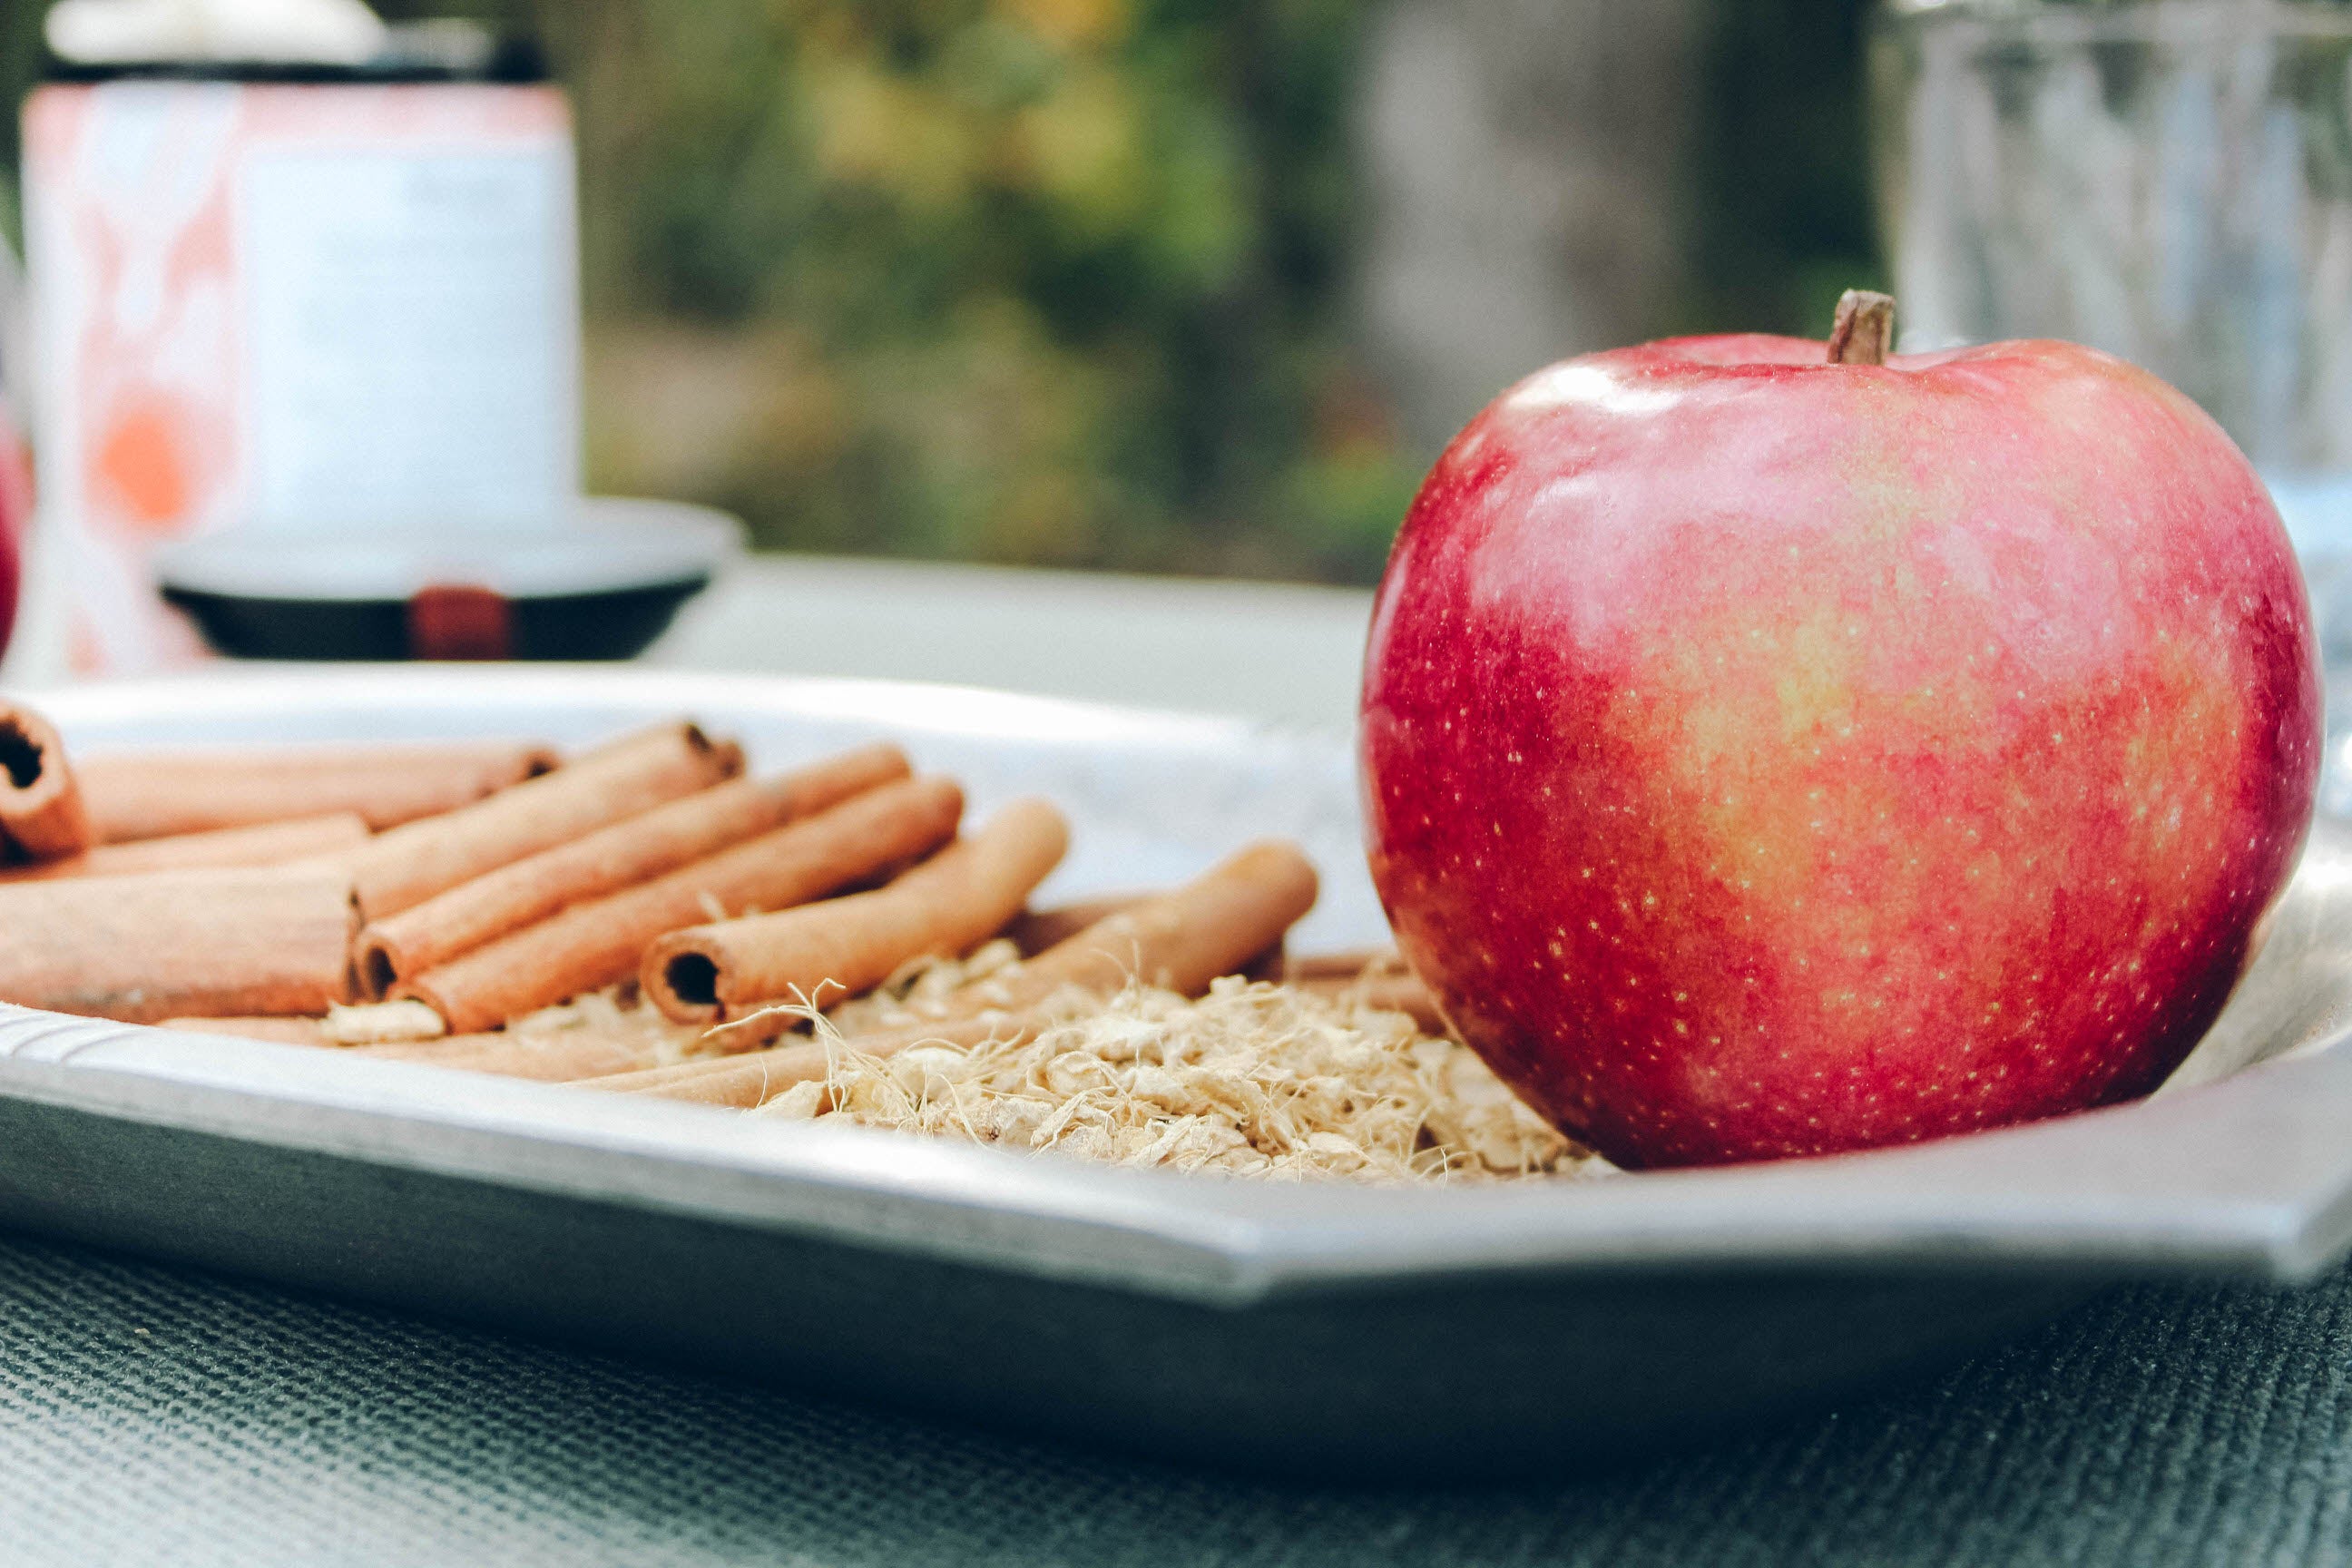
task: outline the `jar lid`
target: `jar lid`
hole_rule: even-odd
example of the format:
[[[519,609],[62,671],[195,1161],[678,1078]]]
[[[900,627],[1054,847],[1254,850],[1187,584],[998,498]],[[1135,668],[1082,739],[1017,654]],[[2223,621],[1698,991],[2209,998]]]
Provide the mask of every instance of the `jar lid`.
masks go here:
[[[359,6],[367,28],[328,40],[251,38],[223,28],[167,28],[148,38],[128,29],[103,37],[59,21],[72,4],[88,5],[90,0],[71,0],[50,13],[43,72],[49,80],[69,82],[146,79],[373,84],[402,82],[540,83],[550,79],[546,58],[536,39],[524,35],[499,34],[472,21],[449,18],[383,25]],[[121,0],[98,0],[101,6],[119,5]]]

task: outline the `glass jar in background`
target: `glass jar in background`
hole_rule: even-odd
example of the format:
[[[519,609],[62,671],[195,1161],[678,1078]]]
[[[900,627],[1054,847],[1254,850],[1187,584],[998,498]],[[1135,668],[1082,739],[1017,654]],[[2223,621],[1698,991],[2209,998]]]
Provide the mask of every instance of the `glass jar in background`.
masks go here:
[[[2352,5],[2343,0],[1887,0],[1874,23],[1870,63],[1874,157],[1906,350],[2033,335],[2086,342],[2147,366],[2197,399],[2250,455],[2270,486],[2305,567],[2329,668],[2331,758],[2352,723]],[[2352,770],[2331,764],[2324,794],[2329,809],[2352,812]]]

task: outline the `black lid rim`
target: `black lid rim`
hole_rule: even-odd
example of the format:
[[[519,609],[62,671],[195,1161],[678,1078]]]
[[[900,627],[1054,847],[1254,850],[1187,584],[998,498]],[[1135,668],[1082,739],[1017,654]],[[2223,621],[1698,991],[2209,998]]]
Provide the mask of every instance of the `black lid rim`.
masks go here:
[[[94,63],[68,61],[43,50],[42,79],[55,83],[82,85],[128,80],[218,82],[278,85],[368,86],[431,83],[468,83],[496,85],[542,85],[553,79],[545,53],[535,38],[509,37],[499,39],[486,60],[478,66],[464,66],[391,50],[374,59],[352,64],[257,60],[176,60]]]

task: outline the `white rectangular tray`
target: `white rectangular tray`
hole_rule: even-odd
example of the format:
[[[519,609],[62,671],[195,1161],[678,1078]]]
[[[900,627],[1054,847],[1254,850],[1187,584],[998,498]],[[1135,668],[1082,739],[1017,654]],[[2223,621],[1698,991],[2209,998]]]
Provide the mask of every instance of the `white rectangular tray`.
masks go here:
[[[2258,964],[2181,1084],[2136,1106],[1902,1151],[1751,1168],[1436,1190],[1262,1183],[1116,1169],[846,1128],[751,1121],[711,1110],[0,1007],[0,1223],[614,1349],[1250,1468],[1354,1476],[1536,1468],[1710,1431],[1964,1350],[2112,1280],[2162,1272],[2309,1278],[2352,1243],[2352,1052],[2329,1048],[2352,1025],[2352,834],[2322,825]],[[1076,841],[1054,893],[1149,885],[1188,875],[1250,836],[1298,837],[1324,868],[1327,892],[1300,944],[1361,943],[1385,931],[1362,870],[1347,738],[937,687],[589,670],[256,673],[60,693],[47,703],[72,743],[527,734],[572,744],[679,712],[742,736],[765,768],[876,734],[968,783],[977,813],[1016,793],[1045,792],[1072,813]]]

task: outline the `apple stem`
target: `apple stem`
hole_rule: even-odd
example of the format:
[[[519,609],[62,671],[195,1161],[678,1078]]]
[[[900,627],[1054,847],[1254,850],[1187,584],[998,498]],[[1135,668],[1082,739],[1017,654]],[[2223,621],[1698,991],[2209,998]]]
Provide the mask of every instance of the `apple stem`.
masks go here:
[[[1892,344],[1895,300],[1888,294],[1871,290],[1847,289],[1837,304],[1832,331],[1828,342],[1828,363],[1838,364],[1882,365]]]

